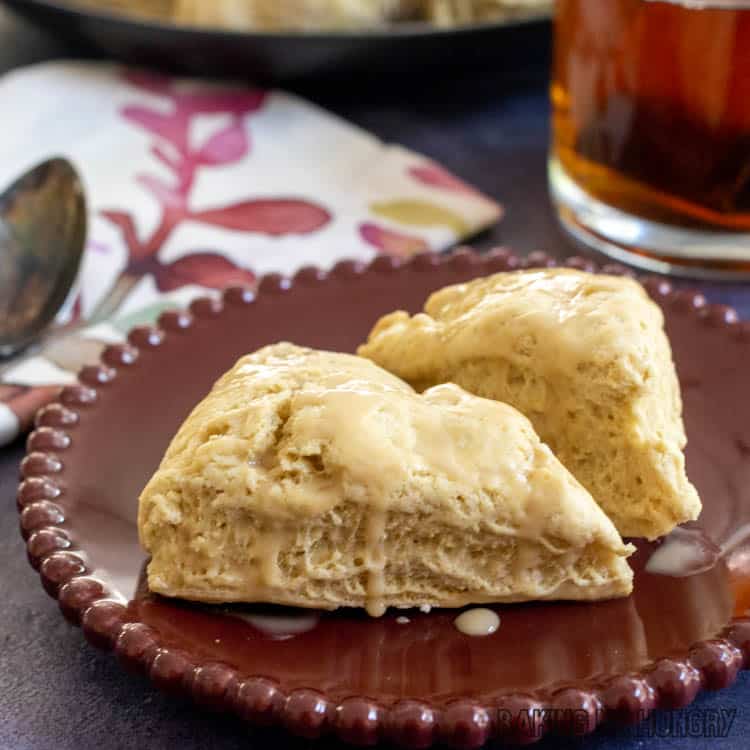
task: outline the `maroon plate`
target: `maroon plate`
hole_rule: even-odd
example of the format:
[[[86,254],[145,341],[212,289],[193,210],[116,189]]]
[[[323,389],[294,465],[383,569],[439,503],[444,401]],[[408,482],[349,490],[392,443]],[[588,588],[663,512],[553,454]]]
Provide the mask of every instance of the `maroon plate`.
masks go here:
[[[595,603],[560,603],[497,606],[502,625],[494,635],[474,639],[456,631],[453,611],[409,612],[407,623],[390,612],[376,620],[352,611],[321,614],[312,627],[284,637],[267,633],[256,617],[263,607],[202,607],[151,595],[142,581],[144,556],[138,545],[136,525],[137,497],[180,423],[217,377],[241,355],[279,339],[330,350],[353,352],[379,316],[397,307],[418,312],[429,293],[447,284],[522,265],[552,265],[540,253],[523,262],[504,250],[480,257],[465,250],[451,256],[422,255],[405,264],[381,256],[368,266],[342,261],[329,273],[307,268],[290,280],[272,274],[261,279],[257,293],[229,289],[220,300],[197,300],[187,313],[164,313],[158,329],[135,329],[128,345],[109,347],[101,365],[83,369],[79,385],[64,388],[58,402],[41,411],[24,460],[18,502],[30,560],[40,571],[43,585],[94,645],[114,650],[127,667],[146,673],[160,687],[191,695],[201,704],[235,713],[253,722],[281,723],[297,734],[312,737],[327,733],[364,745],[387,739],[417,749],[442,741],[457,747],[477,747],[492,737],[518,742],[534,740],[546,732],[589,733],[602,721],[636,721],[655,707],[674,708],[690,704],[699,690],[729,686],[750,657],[750,544],[742,544],[750,517],[750,403],[747,399],[746,366],[750,358],[750,327],[727,308],[707,305],[700,294],[673,291],[667,282],[651,278],[646,285],[664,311],[684,394],[689,473],[706,505],[699,524],[671,540],[685,566],[678,576],[650,573],[645,566],[659,545],[640,543],[633,559],[636,592],[627,599]],[[567,264],[586,268],[587,261],[571,259]]]

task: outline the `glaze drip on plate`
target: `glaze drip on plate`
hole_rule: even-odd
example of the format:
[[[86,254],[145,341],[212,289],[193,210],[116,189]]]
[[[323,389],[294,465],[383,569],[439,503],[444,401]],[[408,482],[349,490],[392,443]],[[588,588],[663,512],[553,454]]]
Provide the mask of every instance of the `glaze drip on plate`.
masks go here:
[[[474,637],[482,637],[490,635],[496,632],[500,626],[500,618],[497,613],[492,610],[485,608],[474,608],[465,611],[454,620],[454,624],[458,631],[466,635]]]

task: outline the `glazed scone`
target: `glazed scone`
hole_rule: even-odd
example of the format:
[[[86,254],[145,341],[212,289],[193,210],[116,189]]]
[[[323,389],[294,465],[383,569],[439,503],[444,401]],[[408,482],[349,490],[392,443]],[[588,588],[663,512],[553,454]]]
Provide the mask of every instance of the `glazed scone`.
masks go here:
[[[628,595],[633,579],[626,557],[630,552],[603,511],[539,440],[528,420],[510,406],[472,396],[453,385],[440,386],[420,395],[402,381],[363,358],[278,344],[241,358],[193,411],[172,441],[161,464],[140,497],[138,524],[141,542],[151,556],[147,577],[151,590],[166,595],[207,602],[266,602],[315,608],[362,607],[377,616],[388,607],[443,606],[542,599],[597,599]]]
[[[454,382],[475,395],[507,402],[526,414],[545,443],[601,505],[623,536],[655,538],[668,533],[675,525],[697,518],[702,507],[697,493],[686,476],[683,449],[686,443],[680,391],[661,312],[638,282],[628,278],[592,274],[570,269],[546,269],[502,273],[440,290],[429,298],[422,313],[412,317],[401,311],[383,317],[358,352],[410,383],[418,392],[441,382]]]

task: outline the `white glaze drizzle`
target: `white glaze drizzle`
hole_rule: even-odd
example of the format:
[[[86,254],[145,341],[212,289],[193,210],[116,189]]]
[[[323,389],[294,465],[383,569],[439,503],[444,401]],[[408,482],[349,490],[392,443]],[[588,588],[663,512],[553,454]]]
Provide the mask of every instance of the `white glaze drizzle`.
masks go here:
[[[496,632],[500,625],[500,617],[492,610],[485,608],[473,608],[465,611],[455,618],[454,623],[455,627],[463,634],[474,637],[484,637],[492,634]]]
[[[243,620],[266,635],[278,640],[287,639],[310,631],[316,627],[320,619],[318,614],[310,612],[301,612],[297,614],[252,614],[237,612],[228,612],[230,616]]]

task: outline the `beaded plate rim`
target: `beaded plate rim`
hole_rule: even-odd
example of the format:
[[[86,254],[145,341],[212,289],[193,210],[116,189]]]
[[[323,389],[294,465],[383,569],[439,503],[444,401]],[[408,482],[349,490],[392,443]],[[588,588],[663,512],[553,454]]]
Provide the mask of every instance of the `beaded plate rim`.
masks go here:
[[[541,251],[522,258],[502,247],[481,254],[467,247],[448,254],[424,253],[405,259],[382,255],[367,263],[344,259],[327,271],[307,265],[290,278],[274,273],[260,277],[255,287],[230,287],[218,297],[200,297],[185,311],[163,312],[156,327],[137,327],[129,333],[126,343],[106,347],[99,364],[82,368],[76,384],[63,387],[57,400],[38,411],[22,464],[17,504],[29,562],[39,573],[44,590],[58,602],[65,618],[82,628],[87,641],[99,648],[114,652],[126,669],[148,676],[158,688],[190,697],[201,706],[234,714],[255,725],[280,726],[308,739],[330,734],[355,745],[372,745],[385,740],[414,750],[439,743],[458,748],[478,748],[493,738],[509,744],[529,744],[547,734],[586,735],[604,723],[634,724],[656,709],[679,709],[691,704],[700,691],[722,689],[734,683],[741,668],[750,668],[750,617],[734,618],[718,637],[697,642],[682,656],[659,659],[635,672],[538,693],[509,693],[488,704],[478,700],[460,698],[441,702],[403,699],[386,706],[365,696],[351,696],[338,703],[313,687],[289,690],[268,676],[241,674],[226,663],[197,661],[189,653],[160,645],[158,633],[144,623],[125,621],[126,608],[78,552],[74,535],[66,530],[64,509],[54,501],[66,490],[54,476],[60,472],[81,414],[96,408],[98,389],[116,387],[117,369],[135,365],[143,349],[157,350],[167,336],[187,334],[195,318],[218,318],[224,306],[250,306],[260,295],[293,294],[295,287],[325,284],[328,277],[353,279],[411,268],[418,271],[449,263],[458,268],[477,268],[477,275],[513,269],[557,266],[618,275],[636,275],[620,264],[601,265],[576,255],[560,263]],[[709,304],[699,291],[673,289],[671,282],[659,276],[638,276],[652,297],[732,337],[736,342],[750,347],[750,321],[741,321],[733,307]]]

